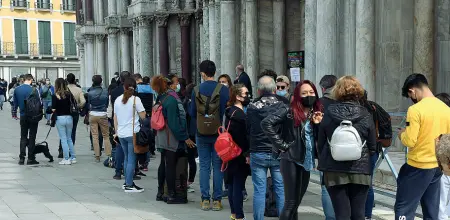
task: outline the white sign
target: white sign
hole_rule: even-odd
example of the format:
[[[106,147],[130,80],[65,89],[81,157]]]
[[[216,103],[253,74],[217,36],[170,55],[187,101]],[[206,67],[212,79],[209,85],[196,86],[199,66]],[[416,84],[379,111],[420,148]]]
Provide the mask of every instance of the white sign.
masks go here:
[[[301,80],[301,75],[300,68],[290,68],[290,77],[292,82],[300,82]]]

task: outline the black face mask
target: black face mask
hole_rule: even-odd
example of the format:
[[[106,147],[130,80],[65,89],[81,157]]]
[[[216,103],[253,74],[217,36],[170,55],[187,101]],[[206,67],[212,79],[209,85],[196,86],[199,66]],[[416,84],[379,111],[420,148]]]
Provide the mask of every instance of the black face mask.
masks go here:
[[[410,98],[413,103],[415,104],[419,101],[417,99]]]
[[[241,102],[244,107],[249,105],[250,101],[250,97],[248,96],[242,98],[244,98],[244,101]]]
[[[302,97],[302,99],[301,103],[303,107],[309,108],[313,107],[313,106],[316,101],[316,97],[314,96],[305,96],[307,97]]]

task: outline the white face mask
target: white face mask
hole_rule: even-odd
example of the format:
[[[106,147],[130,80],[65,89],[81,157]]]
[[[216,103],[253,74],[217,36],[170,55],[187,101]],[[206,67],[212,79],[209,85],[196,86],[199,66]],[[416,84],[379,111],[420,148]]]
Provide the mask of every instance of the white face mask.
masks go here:
[[[181,88],[179,83],[178,85],[177,83],[176,90],[174,91],[179,92]]]
[[[226,83],[220,83],[223,85],[227,87],[228,87],[228,84]]]

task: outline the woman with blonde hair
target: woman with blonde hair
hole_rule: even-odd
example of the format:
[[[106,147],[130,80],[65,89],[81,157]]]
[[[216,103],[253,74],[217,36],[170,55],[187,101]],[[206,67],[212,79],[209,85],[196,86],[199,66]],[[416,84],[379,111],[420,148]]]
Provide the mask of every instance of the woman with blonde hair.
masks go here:
[[[358,220],[365,219],[365,203],[371,180],[371,167],[370,156],[376,152],[376,131],[372,116],[364,106],[360,105],[358,101],[364,96],[364,90],[358,80],[352,76],[344,76],[337,81],[332,93],[337,103],[330,104],[319,126],[318,143],[318,150],[319,162],[318,169],[324,173],[324,183],[327,188],[333,204],[335,215],[337,220]],[[360,156],[354,157],[360,159],[341,159],[331,152],[331,148],[332,138],[335,136],[335,130],[343,124],[355,128],[359,135],[362,148]],[[333,149],[337,146],[333,144]],[[341,134],[341,132],[337,132],[336,134]]]
[[[71,110],[71,106],[75,105],[76,107],[76,102],[73,96],[69,90],[67,86],[67,82],[62,78],[58,78],[55,82],[55,94],[52,95],[52,108],[53,114],[56,114],[56,125],[61,142],[62,147],[63,151],[63,159],[58,163],[61,165],[69,165],[77,163],[76,159],[73,141],[72,138],[73,120]]]

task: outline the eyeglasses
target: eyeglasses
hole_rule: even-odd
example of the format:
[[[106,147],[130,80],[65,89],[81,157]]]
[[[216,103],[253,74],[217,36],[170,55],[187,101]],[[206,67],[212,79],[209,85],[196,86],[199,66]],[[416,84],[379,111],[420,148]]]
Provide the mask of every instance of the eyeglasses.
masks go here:
[[[284,90],[286,87],[287,86],[277,86],[277,90]]]

